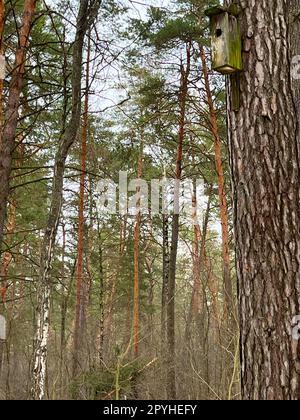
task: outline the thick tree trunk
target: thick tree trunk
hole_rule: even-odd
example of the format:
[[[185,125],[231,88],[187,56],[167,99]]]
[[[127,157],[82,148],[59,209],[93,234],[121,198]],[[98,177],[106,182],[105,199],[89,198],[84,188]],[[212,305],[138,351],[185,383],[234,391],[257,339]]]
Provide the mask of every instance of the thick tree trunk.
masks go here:
[[[34,362],[32,395],[33,399],[43,399],[45,395],[45,385],[47,354],[49,331],[49,314],[51,290],[51,283],[50,274],[55,242],[61,211],[63,196],[63,184],[66,160],[70,149],[77,137],[81,116],[81,79],[84,38],[89,28],[93,23],[102,0],[94,0],[88,8],[89,0],[80,0],[75,41],[73,47],[72,80],[72,113],[70,121],[62,137],[56,157],[55,162],[51,204],[50,212],[42,246],[40,262],[40,275],[38,291],[38,305],[36,314],[37,320],[34,348]]]
[[[241,357],[242,397],[246,400],[300,400],[300,341],[292,337],[292,319],[300,313],[300,199],[299,122],[300,109],[299,80],[291,83],[291,56],[300,52],[299,41],[299,25],[296,16],[300,9],[300,0],[273,0],[269,2],[257,0],[244,0],[240,18],[242,27],[244,70],[240,78],[241,103],[238,111],[234,113],[229,99],[229,133],[235,212],[234,222],[235,226],[241,338]]]
[[[179,215],[179,189],[175,186],[174,208],[175,212],[172,223],[172,234],[170,254],[169,275],[167,314],[167,331],[168,353],[167,395],[170,400],[176,400],[176,360],[175,337],[175,304],[176,282],[176,269],[179,234],[179,224],[180,220]],[[180,104],[180,115],[178,141],[176,164],[176,181],[180,182],[182,177],[182,171],[183,149],[185,135],[186,117],[186,109],[188,90],[188,80],[190,72],[191,58],[191,47],[190,43],[187,47],[187,63],[186,70],[182,64],[181,71],[181,81]]]
[[[82,129],[81,160],[80,193],[79,191],[78,238],[77,254],[76,297],[76,309],[75,322],[74,339],[73,362],[73,377],[76,377],[80,373],[81,359],[81,350],[84,339],[85,307],[87,301],[86,290],[86,285],[83,278],[84,274],[83,260],[84,256],[84,230],[85,222],[84,218],[85,196],[85,184],[86,174],[87,152],[88,124],[89,102],[89,88],[90,66],[90,39],[89,37],[87,54],[86,77],[85,100],[84,108],[83,125]]]
[[[31,27],[37,1],[35,0],[25,0],[22,27],[20,32],[19,43],[15,58],[15,63],[10,84],[7,108],[6,113],[6,120],[3,131],[0,135],[0,248],[2,246],[9,190],[9,183],[12,167],[12,157],[15,146],[15,140],[19,114],[20,98],[23,86],[25,69],[26,51],[28,44],[28,40],[30,35]],[[1,10],[0,17],[1,19]]]

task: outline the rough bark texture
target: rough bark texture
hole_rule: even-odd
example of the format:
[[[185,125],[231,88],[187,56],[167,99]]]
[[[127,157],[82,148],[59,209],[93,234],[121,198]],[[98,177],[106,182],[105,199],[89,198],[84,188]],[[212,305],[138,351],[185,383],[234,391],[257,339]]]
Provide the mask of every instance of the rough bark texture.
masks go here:
[[[234,113],[229,99],[229,133],[235,214],[234,218],[237,252],[237,271],[238,277],[241,338],[241,359],[242,397],[246,400],[296,400],[300,398],[300,341],[292,338],[292,321],[294,316],[300,314],[300,214],[299,121],[300,109],[299,80],[291,83],[291,56],[299,52],[299,22],[295,22],[295,12],[300,10],[299,0],[243,0],[240,19],[242,27],[244,70],[240,78],[241,101],[239,111]]]
[[[30,34],[32,22],[37,1],[35,0],[26,0],[24,6],[24,11],[22,25],[19,38],[19,44],[15,58],[15,65],[12,73],[5,119],[5,123],[2,135],[0,137],[0,248],[3,241],[7,205],[9,193],[9,183],[12,167],[12,157],[15,146],[15,140],[19,114],[20,98],[23,86],[25,69],[26,51]]]
[[[179,234],[179,224],[180,220],[179,215],[179,192],[176,186],[175,188],[174,211],[172,226],[172,233],[170,255],[168,293],[167,316],[167,331],[168,353],[167,395],[168,399],[175,400],[176,398],[176,376],[175,361],[176,357],[175,340],[175,304],[176,282],[176,269]],[[179,130],[176,163],[176,180],[181,182],[182,174],[182,170],[183,150],[185,134],[186,120],[186,109],[188,90],[188,81],[190,73],[191,55],[191,47],[190,43],[187,47],[187,65],[185,69],[182,64],[181,73],[180,111]]]
[[[47,349],[50,323],[49,320],[49,314],[51,290],[51,280],[50,275],[55,241],[61,213],[63,194],[63,184],[66,160],[70,149],[77,137],[81,116],[81,78],[84,40],[87,32],[93,23],[102,0],[95,0],[91,2],[89,7],[89,0],[81,0],[78,14],[75,41],[73,47],[72,78],[72,115],[61,140],[55,161],[51,206],[42,246],[40,262],[40,274],[38,296],[38,305],[36,313],[37,321],[34,348],[34,361],[32,395],[33,399],[43,399],[45,395],[45,385],[47,354]]]

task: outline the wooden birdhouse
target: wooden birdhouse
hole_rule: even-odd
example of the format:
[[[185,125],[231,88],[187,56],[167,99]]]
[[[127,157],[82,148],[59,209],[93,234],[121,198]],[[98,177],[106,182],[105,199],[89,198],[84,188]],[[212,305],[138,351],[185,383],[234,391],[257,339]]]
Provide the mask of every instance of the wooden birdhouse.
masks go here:
[[[210,19],[211,40],[212,58],[212,69],[222,74],[233,74],[242,71],[242,47],[239,23],[237,18],[238,14],[238,10],[235,8],[228,8],[219,6],[221,7],[215,7],[208,9],[205,13]]]
[[[0,315],[0,340],[6,340],[6,318],[5,320],[4,316]]]

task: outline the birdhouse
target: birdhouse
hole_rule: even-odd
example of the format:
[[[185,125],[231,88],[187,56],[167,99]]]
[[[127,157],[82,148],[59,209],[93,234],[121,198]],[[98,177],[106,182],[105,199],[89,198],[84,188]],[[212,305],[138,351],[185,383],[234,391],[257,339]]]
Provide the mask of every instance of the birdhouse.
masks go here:
[[[237,18],[238,14],[238,10],[235,8],[228,8],[219,6],[221,7],[215,7],[208,9],[205,13],[210,19],[211,40],[212,58],[212,69],[222,74],[233,74],[242,71],[242,47],[239,23]]]
[[[6,318],[5,320],[4,316],[0,315],[0,340],[6,340]]]

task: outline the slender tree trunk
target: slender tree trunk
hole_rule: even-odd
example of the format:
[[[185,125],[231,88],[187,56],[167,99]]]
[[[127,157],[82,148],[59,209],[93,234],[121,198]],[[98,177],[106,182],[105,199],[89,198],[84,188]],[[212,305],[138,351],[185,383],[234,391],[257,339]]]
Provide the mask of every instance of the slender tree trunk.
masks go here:
[[[202,63],[202,69],[204,78],[206,94],[209,111],[211,130],[214,138],[215,146],[215,163],[218,181],[219,203],[222,232],[222,245],[223,267],[223,271],[224,291],[226,306],[226,312],[228,316],[232,315],[234,306],[233,297],[233,291],[230,270],[230,259],[229,220],[227,199],[226,195],[225,182],[222,158],[222,142],[219,133],[217,117],[210,86],[209,75],[204,48],[201,45],[199,49]]]
[[[2,302],[6,301],[7,290],[8,288],[8,284],[7,280],[9,267],[12,261],[13,256],[12,255],[10,251],[5,251],[3,255],[0,268],[0,298],[2,298]],[[9,213],[7,225],[7,231],[10,235],[11,234],[15,231],[16,223],[16,204],[14,200],[13,200],[9,208]]]
[[[113,276],[112,281],[111,287],[109,291],[109,297],[107,307],[108,307],[107,314],[106,331],[105,336],[107,337],[106,344],[106,348],[110,350],[110,344],[112,337],[112,333],[114,321],[115,302],[116,298],[117,286],[117,279],[119,276],[120,268],[117,271],[116,275]],[[121,222],[120,233],[119,256],[121,262],[125,252],[126,248],[127,232],[127,227],[128,223],[127,218],[126,214]],[[131,323],[132,314],[129,308],[127,312],[126,323],[126,331],[128,330],[127,326]],[[129,291],[128,296],[128,306],[131,302],[130,297],[131,295]],[[126,343],[128,341],[125,339]]]
[[[168,297],[169,275],[170,252],[169,235],[169,217],[167,214],[163,214],[163,273],[162,284],[161,307],[161,366],[161,380],[167,390],[166,380],[168,369],[168,360],[167,331],[167,313]],[[167,398],[167,392],[166,395]]]
[[[101,244],[100,242],[99,249],[99,342],[98,349],[99,365],[102,366],[104,359],[104,332],[105,334],[104,325],[105,320],[104,301],[104,280],[103,257],[103,253]]]
[[[204,297],[202,292],[203,286],[202,288],[203,283],[201,281],[201,267],[200,250],[202,239],[202,235],[198,219],[197,210],[197,194],[196,183],[194,180],[193,185],[193,194],[192,199],[193,209],[193,213],[192,217],[193,221],[193,228],[194,238],[192,246],[192,253],[193,275],[193,286],[191,302],[189,309],[186,326],[185,334],[185,338],[188,343],[191,337],[191,329],[193,320],[199,318],[200,312],[203,316],[203,309]]]
[[[191,311],[194,317],[196,317],[202,312],[203,308],[203,295],[202,291],[201,270],[201,264],[200,253],[201,241],[202,237],[201,230],[198,218],[197,209],[198,202],[197,195],[196,183],[194,181],[193,188],[193,196],[192,200],[193,202],[193,210],[194,235],[193,248],[193,275],[194,283],[192,297],[191,307]]]
[[[214,319],[219,330],[220,325],[219,302],[218,303],[219,295],[219,288],[218,281],[216,278],[212,269],[211,263],[207,255],[206,248],[206,244],[210,213],[211,209],[212,193],[211,189],[208,196],[208,200],[204,219],[200,250],[200,273],[204,270],[205,283],[205,287],[209,287],[208,288],[212,301],[212,308]]]
[[[230,257],[229,220],[228,207],[226,194],[224,172],[222,158],[222,143],[219,132],[217,117],[210,85],[209,75],[204,48],[201,45],[199,48],[207,100],[209,112],[211,131],[214,137],[215,157],[215,165],[217,174],[219,199],[220,216],[222,231],[222,245],[223,267],[223,286],[225,301],[224,316],[229,337],[227,338],[226,334],[221,335],[225,346],[229,350],[224,359],[225,368],[223,368],[226,393],[232,379],[232,374],[234,366],[233,356],[235,351],[235,332],[236,328],[235,319],[235,304],[233,294],[230,264]]]
[[[300,190],[299,144],[300,100],[299,80],[293,80],[291,61],[293,56],[300,53],[299,35],[300,31],[299,16],[300,0],[273,0],[269,2],[244,0],[240,17],[242,29],[244,69],[240,77],[241,102],[239,110],[234,112],[228,100],[229,138],[231,155],[232,181],[234,196],[234,219],[236,242],[241,340],[241,362],[242,394],[243,400],[300,400],[300,340],[292,336],[293,318],[300,313],[300,208],[299,204]]]
[[[61,300],[61,323],[60,346],[60,354],[59,377],[59,385],[60,391],[59,389],[61,399],[63,398],[64,386],[65,382],[63,368],[64,370],[64,362],[65,358],[64,356],[66,344],[66,321],[67,315],[68,299],[68,295],[65,294],[65,290],[63,290]],[[65,286],[65,266],[66,244],[66,231],[65,226],[66,225],[62,224],[62,234],[63,238],[62,251],[62,268],[61,272],[62,276],[62,282]]]
[[[51,289],[51,281],[50,277],[51,267],[56,236],[61,212],[63,196],[63,184],[66,160],[70,149],[76,139],[80,125],[81,109],[81,77],[84,41],[86,33],[96,17],[102,0],[95,0],[88,8],[89,0],[80,0],[75,40],[73,47],[72,80],[72,113],[71,118],[62,137],[55,160],[54,175],[52,190],[51,206],[46,230],[43,241],[40,262],[40,275],[38,291],[38,303],[36,315],[37,320],[34,347],[34,361],[32,395],[33,399],[39,400],[44,398],[45,392],[45,384],[49,329],[50,324],[49,320],[49,316]]]
[[[0,315],[4,315],[7,320],[7,315],[9,315],[9,311],[6,303],[7,299],[8,285],[8,279],[9,267],[12,261],[12,255],[10,251],[6,251],[3,256],[1,263],[0,272]],[[7,233],[13,233],[15,229],[16,223],[16,206],[13,201],[10,206],[10,209],[7,226]],[[1,376],[3,359],[4,355],[5,346],[7,342],[7,338],[6,340],[0,340],[0,378]]]
[[[5,67],[5,60],[3,44],[4,33],[5,17],[5,2],[4,0],[0,0],[0,66],[4,65]],[[0,76],[0,145],[2,141],[3,129],[4,116],[3,95],[4,83],[4,79]],[[1,69],[3,72],[3,74],[5,69]]]
[[[167,386],[167,391],[168,399],[172,400],[176,400],[176,359],[175,336],[175,304],[176,282],[176,269],[179,234],[179,183],[182,177],[182,171],[183,149],[185,135],[186,115],[186,107],[188,91],[188,80],[190,72],[191,56],[191,45],[187,44],[187,65],[185,70],[183,64],[181,67],[181,81],[180,104],[180,115],[178,141],[176,164],[176,182],[174,200],[174,212],[172,224],[172,233],[169,270],[168,300],[167,309],[167,330],[168,352],[168,363]]]
[[[28,44],[28,40],[30,35],[31,27],[37,1],[35,0],[25,0],[22,26],[19,38],[19,44],[15,58],[15,63],[10,84],[7,108],[6,113],[6,119],[3,131],[3,135],[0,135],[0,248],[3,241],[6,214],[9,192],[9,183],[12,167],[12,157],[15,146],[15,142],[18,119],[18,112],[20,104],[20,98],[23,87],[25,69],[26,51]],[[1,11],[0,14],[1,19]]]
[[[163,217],[163,270],[162,293],[162,297],[161,320],[161,332],[162,348],[162,352],[165,353],[167,349],[166,348],[167,326],[167,311],[168,295],[169,273],[170,254],[169,237],[169,216],[164,214]]]
[[[139,355],[139,337],[140,299],[140,278],[139,274],[140,270],[140,265],[139,261],[140,255],[140,240],[141,218],[141,202],[140,197],[137,203],[137,214],[135,219],[134,236],[134,295],[133,299],[134,303],[133,316],[133,333],[134,353],[134,357],[137,359]],[[140,155],[138,161],[138,178],[141,179],[142,177],[143,147],[143,139],[142,141]],[[140,188],[138,188],[138,194],[140,194]]]
[[[155,287],[154,264],[155,259],[152,254],[151,250],[151,246],[153,241],[153,222],[152,218],[151,209],[149,209],[149,216],[148,220],[149,224],[149,232],[147,235],[147,239],[144,247],[145,261],[145,265],[149,277],[148,290],[148,302],[149,308],[153,308],[154,300]],[[148,327],[147,336],[149,345],[153,346],[154,328],[155,326],[153,312],[151,309],[147,320]]]
[[[87,149],[88,127],[89,99],[89,88],[90,66],[90,38],[89,36],[88,44],[86,74],[86,85],[84,111],[82,132],[81,159],[80,194],[79,195],[78,236],[77,259],[77,269],[76,282],[77,286],[76,293],[76,309],[75,324],[74,339],[73,362],[73,377],[76,377],[80,371],[81,361],[81,350],[84,339],[85,317],[85,306],[87,301],[86,288],[83,277],[84,241],[84,230],[85,222],[84,218],[85,196],[86,165],[87,161]]]

